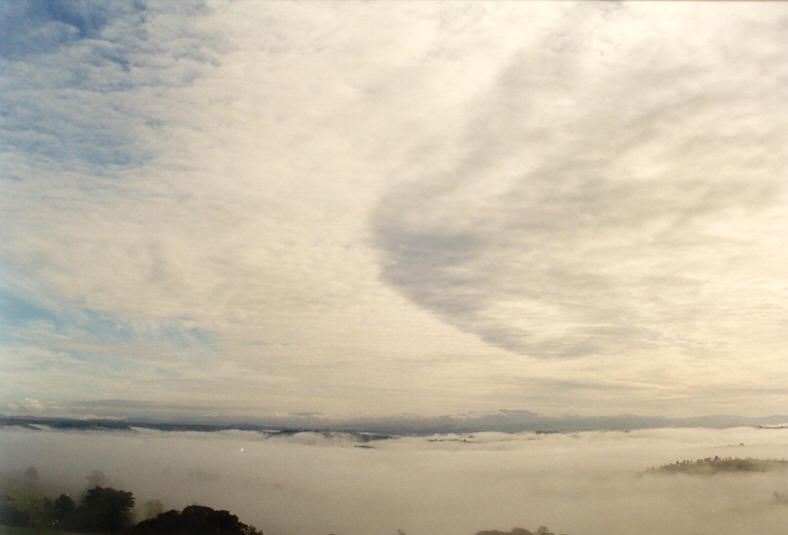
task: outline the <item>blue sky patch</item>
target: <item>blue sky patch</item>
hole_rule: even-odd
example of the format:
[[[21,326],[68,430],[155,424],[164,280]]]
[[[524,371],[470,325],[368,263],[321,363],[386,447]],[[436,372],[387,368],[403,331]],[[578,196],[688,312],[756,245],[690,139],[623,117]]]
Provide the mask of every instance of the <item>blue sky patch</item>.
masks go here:
[[[0,339],[40,343],[38,336],[42,324],[47,325],[51,333],[87,342],[105,345],[128,344],[139,342],[163,344],[167,346],[179,348],[198,348],[209,349],[213,348],[215,338],[212,332],[189,325],[189,318],[172,318],[160,320],[134,321],[117,315],[84,308],[76,308],[61,304],[54,310],[31,299],[22,297],[7,290],[0,290]],[[35,332],[25,331],[35,327]]]

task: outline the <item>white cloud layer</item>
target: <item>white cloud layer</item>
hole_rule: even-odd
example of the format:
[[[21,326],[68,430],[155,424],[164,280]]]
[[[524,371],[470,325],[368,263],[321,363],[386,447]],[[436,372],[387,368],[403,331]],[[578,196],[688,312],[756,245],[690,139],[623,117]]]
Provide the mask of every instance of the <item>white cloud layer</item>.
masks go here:
[[[4,306],[2,375],[5,402],[122,398],[181,404],[196,401],[245,414],[319,410],[338,415],[453,412],[519,406],[550,412],[771,412],[785,406],[786,240],[786,7],[781,4],[402,4],[156,3],[107,7],[41,2],[3,10],[11,25],[2,42],[2,202],[0,260]]]

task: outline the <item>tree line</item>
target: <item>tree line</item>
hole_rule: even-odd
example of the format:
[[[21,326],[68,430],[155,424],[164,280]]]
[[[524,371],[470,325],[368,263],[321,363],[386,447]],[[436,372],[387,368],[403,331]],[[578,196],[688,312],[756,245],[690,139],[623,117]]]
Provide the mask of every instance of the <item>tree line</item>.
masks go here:
[[[132,492],[104,486],[107,479],[101,471],[96,470],[86,478],[92,487],[85,491],[76,502],[69,494],[62,494],[54,499],[41,496],[36,491],[36,497],[0,495],[0,525],[93,534],[154,535],[263,535],[262,531],[253,526],[242,523],[237,516],[225,510],[217,510],[201,505],[191,505],[180,511],[173,510],[162,512],[161,502],[153,500],[145,504],[149,518],[135,523],[134,516],[135,497]],[[535,532],[517,526],[508,532],[495,530],[478,531],[475,535],[557,535],[541,525]],[[34,488],[39,477],[38,470],[33,466],[23,472],[27,488]],[[396,535],[405,535],[404,531],[398,530]]]
[[[34,512],[16,503],[13,497],[4,495],[0,504],[0,524],[19,527],[43,527],[72,532],[139,535],[166,534],[201,535],[262,535],[261,531],[254,527],[240,522],[237,516],[225,510],[216,510],[202,505],[191,505],[181,511],[171,510],[135,524],[132,511],[136,500],[131,492],[107,487],[95,486],[85,492],[77,503],[68,494],[62,494],[56,499],[44,498],[39,508]]]
[[[650,468],[647,472],[690,473],[742,472],[763,472],[773,470],[788,470],[788,464],[787,460],[745,458],[713,456],[694,460],[680,460],[672,463]]]

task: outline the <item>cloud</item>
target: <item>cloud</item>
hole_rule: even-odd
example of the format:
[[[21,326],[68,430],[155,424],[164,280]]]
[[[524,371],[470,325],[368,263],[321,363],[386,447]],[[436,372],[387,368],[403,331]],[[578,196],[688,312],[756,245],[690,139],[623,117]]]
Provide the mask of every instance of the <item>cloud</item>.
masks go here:
[[[29,2],[3,5],[2,20],[3,37],[0,41],[0,56],[15,59],[21,59],[34,55],[51,52],[62,46],[81,39],[101,39],[102,31],[105,27],[118,19],[136,15],[142,18],[145,7],[140,3],[120,3],[109,6],[100,2],[90,1],[74,1],[58,2],[46,0],[36,0]]]
[[[783,407],[781,301],[782,203],[780,150],[780,48],[779,6],[709,8],[702,6],[419,4],[403,9],[392,4],[130,3],[106,6],[85,2],[34,2],[3,7],[2,116],[0,287],[4,307],[2,356],[7,402],[33,397],[51,404],[112,398],[270,415],[320,411],[332,417],[410,412],[433,415],[511,406],[555,413],[603,406],[627,409],[634,400],[687,411],[693,392],[704,392],[692,410],[708,413],[710,405],[762,408],[749,394],[760,383],[772,407]],[[748,395],[715,397],[712,390],[739,384]]]
[[[43,412],[46,408],[44,404],[38,400],[33,398],[24,398],[21,402],[8,404],[8,408],[13,412],[27,414]]]
[[[385,32],[386,42],[366,52],[367,28],[354,22],[370,16],[369,10],[336,19],[335,7],[291,11],[238,5],[205,9],[146,4],[145,10],[120,11],[82,32],[89,22],[75,22],[74,37],[48,49],[5,57],[7,121],[1,135],[7,142],[5,183],[4,242],[0,254],[15,323],[25,321],[22,332],[7,330],[14,343],[4,348],[9,363],[23,360],[35,338],[68,367],[77,364],[63,352],[82,352],[76,357],[125,367],[129,382],[107,379],[106,387],[126,389],[134,382],[159,380],[153,360],[178,373],[177,390],[184,396],[193,373],[228,395],[241,396],[237,385],[249,381],[245,396],[259,400],[262,388],[274,406],[298,383],[300,393],[323,391],[321,398],[342,399],[337,392],[392,389],[380,363],[369,358],[416,357],[425,338],[421,327],[444,348],[464,344],[446,340],[451,329],[416,312],[376,281],[375,256],[364,246],[365,216],[379,189],[371,163],[356,155],[368,149],[356,143],[387,120],[365,125],[363,119],[388,95],[372,92],[368,100],[360,85],[385,85],[421,48],[419,39],[403,53],[393,44],[409,40],[391,28]],[[31,26],[46,24],[56,16],[27,13]],[[382,346],[381,340],[401,339],[406,329],[410,343]],[[331,34],[340,27],[332,47],[314,45]],[[360,130],[348,132],[341,126],[348,120],[360,120]],[[170,368],[173,359],[187,362],[188,373]],[[312,400],[283,410],[314,410]],[[372,14],[371,24],[385,27],[385,16]],[[218,369],[238,371],[246,369],[236,381]],[[47,382],[55,380],[56,366],[47,366]],[[70,391],[90,392],[80,380]],[[60,374],[61,381],[75,381],[73,374]],[[283,33],[259,31],[268,25]],[[326,370],[336,381],[325,382]]]
[[[610,354],[622,357],[673,352],[705,357],[733,354],[740,346],[730,338],[763,339],[756,347],[784,341],[784,313],[774,304],[772,289],[783,277],[770,267],[785,260],[775,247],[781,240],[774,224],[785,219],[785,186],[782,177],[784,114],[775,114],[785,69],[775,46],[783,30],[759,14],[741,19],[691,8],[651,9],[645,6],[630,6],[611,12],[584,7],[571,12],[534,45],[515,53],[492,87],[477,99],[464,128],[464,154],[453,167],[436,175],[419,174],[417,161],[412,166],[415,180],[395,186],[381,201],[371,221],[382,262],[382,279],[418,305],[492,345],[531,357],[562,358]]]
[[[0,17],[9,31],[4,33],[0,58],[4,71],[2,104],[9,112],[4,115],[0,127],[5,153],[12,155],[25,154],[24,163],[64,170],[79,170],[81,187],[90,185],[88,170],[101,176],[112,175],[124,167],[140,165],[154,156],[154,146],[149,142],[157,133],[161,121],[144,102],[145,97],[137,92],[146,88],[180,86],[195,78],[210,58],[209,50],[178,17],[192,15],[196,10],[190,3],[180,3],[169,10],[129,2],[107,6],[99,2],[60,2],[37,1],[6,7]],[[5,176],[33,180],[25,168],[11,160]]]

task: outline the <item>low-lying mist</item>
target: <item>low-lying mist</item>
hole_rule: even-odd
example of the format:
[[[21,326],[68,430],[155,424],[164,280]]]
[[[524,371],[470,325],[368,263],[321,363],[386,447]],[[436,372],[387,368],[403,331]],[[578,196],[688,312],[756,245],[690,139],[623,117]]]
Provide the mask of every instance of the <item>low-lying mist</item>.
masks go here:
[[[104,476],[103,484],[135,493],[139,518],[145,515],[145,503],[158,498],[166,510],[196,503],[229,510],[270,535],[395,535],[399,529],[410,535],[472,535],[479,530],[547,526],[557,533],[622,535],[661,533],[676,535],[753,533],[783,535],[788,524],[788,504],[779,498],[788,492],[787,471],[707,474],[645,472],[649,468],[678,460],[718,456],[775,459],[788,457],[788,429],[661,429],[626,432],[592,432],[568,434],[514,434],[488,433],[395,438],[360,444],[353,435],[306,433],[271,437],[255,432],[67,431],[0,428],[0,465],[3,484],[29,485],[52,495],[66,491],[77,494]],[[27,468],[36,467],[39,479],[23,478]]]

